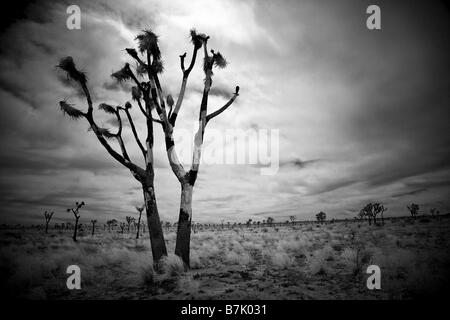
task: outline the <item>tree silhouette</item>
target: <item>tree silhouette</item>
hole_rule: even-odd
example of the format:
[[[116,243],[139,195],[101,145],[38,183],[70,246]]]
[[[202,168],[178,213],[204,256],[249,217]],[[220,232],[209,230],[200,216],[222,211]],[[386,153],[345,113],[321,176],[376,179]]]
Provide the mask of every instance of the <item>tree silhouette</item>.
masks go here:
[[[316,217],[317,221],[321,223],[322,224],[326,219],[326,213],[325,213],[322,211],[320,211],[320,212],[316,214]]]
[[[95,232],[95,226],[97,222],[97,220],[91,220],[92,228],[92,234],[91,235],[93,236]]]
[[[81,207],[85,205],[85,203],[84,202],[78,203],[80,202],[76,202],[76,204],[75,208],[68,208],[67,211],[68,212],[72,211],[75,217],[75,224],[73,236],[73,241],[77,241],[78,222],[80,217],[79,210]]]
[[[154,102],[158,100],[158,95],[162,94],[156,75],[162,71],[162,61],[156,35],[146,29],[136,37],[140,54],[147,60],[145,64],[135,49],[126,49],[127,53],[140,62],[136,70],[136,76],[127,62],[123,68],[111,75],[119,82],[132,81],[136,86],[132,88],[131,97],[137,102],[146,122],[146,148],[141,142],[129,110],[133,107],[130,102],[126,102],[124,106],[118,106],[114,107],[105,103],[100,104],[98,108],[103,111],[116,117],[119,128],[114,134],[109,129],[100,127],[94,120],[94,110],[90,92],[87,85],[87,78],[85,73],[78,70],[72,57],[66,57],[60,60],[58,67],[66,72],[68,77],[79,84],[86,99],[88,108],[85,113],[64,100],[59,103],[63,112],[73,119],[85,118],[98,140],[108,153],[117,161],[129,170],[134,178],[141,184],[144,196],[153,260],[156,264],[167,252],[157,206],[154,187],[153,132],[153,122],[162,122],[152,118],[152,109],[160,110],[159,105]],[[127,116],[133,135],[145,161],[145,169],[131,161],[122,137],[122,121],[121,116],[124,112]],[[120,147],[120,153],[115,150],[106,139],[116,139]],[[137,76],[144,76],[145,72],[148,76],[148,82],[138,80]]]
[[[55,212],[50,212],[46,211],[44,212],[45,224],[46,222],[45,230],[45,234],[49,233],[48,232],[48,226],[51,219],[54,213]]]
[[[128,216],[126,216],[127,228],[127,230],[128,234],[130,231],[130,226],[135,220],[135,218]]]
[[[384,207],[385,206],[379,203],[375,203],[371,206],[373,206],[373,210],[374,222],[376,225],[376,217],[379,213],[381,215],[382,223],[383,226],[384,224],[384,212],[388,209]]]
[[[407,206],[407,207],[410,212],[411,215],[415,220],[418,213],[419,209],[419,205],[418,205],[414,203],[413,203],[409,206]]]
[[[235,100],[240,92],[237,85],[233,95],[225,105],[211,113],[207,115],[208,99],[212,84],[213,68],[223,68],[228,64],[221,53],[213,50],[208,53],[207,44],[209,37],[192,29],[190,33],[193,50],[190,65],[186,68],[185,63],[186,53],[180,55],[180,63],[182,74],[181,88],[176,103],[170,93],[164,101],[164,94],[158,76],[162,70],[158,65],[154,66],[141,60],[134,49],[126,49],[127,53],[136,60],[139,70],[147,71],[150,82],[152,103],[159,117],[159,122],[162,126],[165,137],[166,152],[172,170],[181,185],[181,197],[175,250],[175,254],[181,257],[185,265],[189,267],[190,240],[192,221],[192,198],[193,190],[198,174],[205,130],[207,123],[227,109]],[[199,126],[194,138],[194,149],[190,171],[186,171],[178,159],[173,136],[173,132],[184,97],[188,78],[195,64],[198,52],[203,46],[204,52],[203,70],[205,75],[203,93],[199,113]],[[143,32],[152,40],[152,51],[159,52],[157,37],[153,32],[148,30]],[[136,95],[136,99],[139,103],[140,95]],[[166,101],[169,110],[166,110]]]

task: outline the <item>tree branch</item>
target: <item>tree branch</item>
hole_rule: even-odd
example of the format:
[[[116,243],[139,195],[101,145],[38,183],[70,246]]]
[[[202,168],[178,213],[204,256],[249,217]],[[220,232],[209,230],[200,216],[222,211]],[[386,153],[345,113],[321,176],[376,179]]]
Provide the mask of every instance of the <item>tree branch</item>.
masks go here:
[[[212,119],[220,114],[224,111],[230,106],[231,106],[239,94],[239,86],[237,86],[236,89],[235,93],[234,93],[232,98],[222,107],[214,112],[206,116],[206,123],[207,123]]]
[[[180,92],[177,99],[173,112],[170,115],[169,122],[174,128],[176,120],[176,119],[180,109],[183,101],[186,88],[187,82],[189,75],[195,64],[197,55],[198,47],[197,49],[194,44],[193,54],[191,60],[191,62],[187,70],[185,70],[184,65],[184,60],[186,56],[186,53],[180,56],[181,64],[181,68],[183,72],[182,84],[181,85]]]

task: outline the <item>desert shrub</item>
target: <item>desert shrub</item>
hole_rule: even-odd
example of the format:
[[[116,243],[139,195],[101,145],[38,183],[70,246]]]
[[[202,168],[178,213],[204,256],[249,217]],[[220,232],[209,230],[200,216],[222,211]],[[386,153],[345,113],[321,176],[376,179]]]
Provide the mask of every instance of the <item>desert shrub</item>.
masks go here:
[[[161,266],[162,272],[166,275],[171,277],[175,277],[181,275],[185,271],[183,262],[180,257],[174,254],[169,254],[161,259]]]
[[[232,251],[227,252],[227,253],[224,258],[227,263],[234,264],[247,265],[251,262],[251,258],[248,253],[245,252],[239,253]]]
[[[280,268],[286,268],[290,267],[295,264],[295,259],[289,256],[286,252],[282,251],[276,251],[271,254],[271,262],[273,266]]]
[[[192,275],[190,274],[184,274],[178,279],[177,284],[177,288],[184,293],[190,294],[191,295],[195,297],[197,294],[199,290],[200,285],[199,281],[193,279]]]
[[[155,285],[155,272],[153,268],[154,267],[148,266],[144,268],[143,267],[141,274],[142,281],[144,285],[150,287]]]

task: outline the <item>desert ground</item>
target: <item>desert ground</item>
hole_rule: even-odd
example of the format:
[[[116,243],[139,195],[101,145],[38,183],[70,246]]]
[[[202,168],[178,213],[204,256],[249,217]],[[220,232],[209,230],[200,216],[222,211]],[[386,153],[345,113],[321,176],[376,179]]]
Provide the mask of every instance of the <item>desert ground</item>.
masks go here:
[[[109,231],[99,228],[92,237],[89,228],[79,234],[77,243],[72,241],[72,230],[56,230],[51,227],[46,235],[43,229],[3,227],[0,231],[0,264],[2,295],[9,298],[44,299],[416,299],[427,297],[442,296],[449,287],[450,254],[449,245],[450,217],[432,218],[419,216],[416,220],[409,218],[386,220],[385,225],[368,225],[367,221],[343,221],[320,224],[313,222],[291,225],[265,227],[249,226],[236,226],[231,229],[218,227],[198,230],[192,234],[191,251],[191,270],[185,271],[179,258],[171,253],[164,262],[162,270],[157,272],[152,268],[151,251],[147,233],[137,240],[134,232]],[[66,267],[74,263],[81,268],[81,290],[69,290],[66,286]],[[373,263],[381,268],[381,290],[368,290],[366,284],[366,268]],[[173,252],[176,234],[174,228],[165,228],[165,235],[169,252]]]

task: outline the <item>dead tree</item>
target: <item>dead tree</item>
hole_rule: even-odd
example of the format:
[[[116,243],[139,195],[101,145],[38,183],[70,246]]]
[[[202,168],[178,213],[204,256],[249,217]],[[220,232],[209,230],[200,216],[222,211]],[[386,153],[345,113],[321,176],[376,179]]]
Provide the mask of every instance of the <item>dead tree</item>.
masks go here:
[[[140,227],[141,223],[141,219],[142,213],[145,207],[144,205],[140,207],[137,206],[135,207],[138,212],[139,215],[137,224],[137,228],[136,239],[139,239]]]
[[[93,237],[95,230],[95,225],[97,222],[97,220],[91,220],[92,228],[92,234],[91,234]]]
[[[71,208],[67,209],[67,212],[70,212],[71,210],[75,217],[75,224],[73,236],[73,241],[77,241],[78,222],[80,217],[79,210],[79,209],[86,204],[83,202],[80,203],[76,202],[76,204],[75,208]]]
[[[135,74],[127,62],[122,69],[111,74],[118,82],[131,81],[136,85],[132,90],[132,98],[137,101],[146,123],[146,143],[145,147],[141,142],[129,110],[132,106],[130,102],[126,102],[124,106],[113,106],[103,103],[99,105],[99,109],[116,117],[119,128],[114,134],[108,129],[100,127],[94,119],[94,110],[90,92],[88,88],[86,75],[77,69],[72,56],[61,59],[58,67],[65,71],[70,79],[74,80],[81,88],[87,102],[87,111],[83,112],[66,101],[60,101],[60,106],[63,112],[74,119],[86,119],[98,140],[108,153],[118,162],[128,169],[132,175],[142,186],[152,249],[153,260],[156,264],[167,252],[157,206],[154,187],[153,132],[153,122],[162,122],[153,118],[151,113],[154,108],[154,101],[161,92],[160,87],[156,87],[157,74],[162,71],[162,64],[160,51],[157,42],[157,38],[152,32],[144,31],[137,36],[139,52],[144,58],[145,63],[135,49],[126,49],[127,53],[140,62]],[[130,159],[122,137],[122,125],[121,116],[125,112],[134,137],[141,151],[145,165],[144,169]],[[120,147],[120,154],[111,146],[107,139],[116,139]],[[139,81],[137,77],[147,72],[149,82]]]
[[[48,226],[51,219],[54,213],[55,212],[50,212],[46,211],[44,212],[45,224],[46,222],[45,230],[45,234],[49,233],[48,232]]]
[[[186,53],[180,55],[180,63],[182,74],[181,88],[176,103],[171,95],[167,95],[165,99],[158,75],[162,70],[158,64],[159,60],[153,61],[147,60],[147,64],[142,60],[134,49],[126,49],[129,55],[135,59],[138,65],[138,70],[142,70],[142,74],[146,73],[149,81],[147,91],[152,95],[149,104],[157,111],[165,136],[166,151],[171,168],[181,185],[181,196],[175,254],[181,257],[186,266],[189,266],[189,260],[192,211],[192,196],[199,169],[203,140],[206,126],[209,121],[223,112],[235,101],[239,92],[238,85],[231,98],[224,106],[207,115],[208,98],[212,84],[213,68],[224,68],[227,63],[221,54],[212,50],[208,53],[207,44],[209,37],[191,30],[190,35],[193,48],[190,65],[186,68],[185,63]],[[204,58],[203,70],[205,75],[203,93],[199,113],[199,127],[194,139],[194,150],[190,170],[186,171],[178,159],[173,138],[173,132],[183,100],[189,75],[195,65],[197,53],[203,46]],[[145,30],[142,36],[152,40],[152,50],[159,53],[159,48],[157,42],[157,37],[151,30]],[[138,87],[134,89],[136,91],[135,100],[140,104],[141,96],[139,91],[144,89]],[[166,111],[166,101],[168,106]]]

